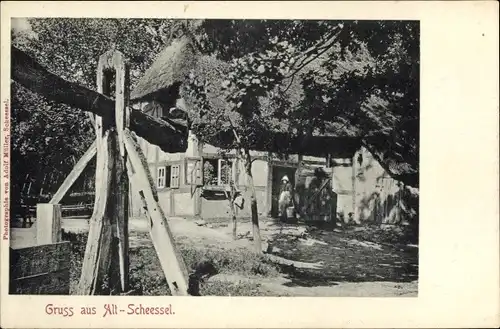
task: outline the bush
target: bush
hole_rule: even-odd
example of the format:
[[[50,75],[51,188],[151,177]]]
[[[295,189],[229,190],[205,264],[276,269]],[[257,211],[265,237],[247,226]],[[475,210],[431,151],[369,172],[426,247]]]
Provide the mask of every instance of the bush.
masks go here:
[[[258,255],[251,251],[245,248],[235,249],[203,248],[192,247],[184,245],[180,245],[179,248],[189,270],[192,270],[198,264],[204,261],[208,261],[213,263],[220,273],[235,273],[245,275],[278,276],[278,270],[276,266],[268,261],[262,256]]]
[[[285,294],[277,295],[277,294],[267,290],[263,290],[260,284],[244,282],[238,282],[234,283],[222,281],[216,281],[212,282],[208,282],[202,286],[200,290],[202,296],[286,296]]]

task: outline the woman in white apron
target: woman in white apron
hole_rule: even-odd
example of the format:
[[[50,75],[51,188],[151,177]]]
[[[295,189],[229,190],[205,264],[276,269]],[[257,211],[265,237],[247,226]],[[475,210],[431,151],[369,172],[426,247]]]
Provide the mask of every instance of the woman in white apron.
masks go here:
[[[292,201],[292,187],[290,182],[287,176],[286,175],[282,177],[280,190],[279,199],[279,203],[278,201],[279,206],[280,218],[285,221],[287,220],[287,208],[291,205]]]

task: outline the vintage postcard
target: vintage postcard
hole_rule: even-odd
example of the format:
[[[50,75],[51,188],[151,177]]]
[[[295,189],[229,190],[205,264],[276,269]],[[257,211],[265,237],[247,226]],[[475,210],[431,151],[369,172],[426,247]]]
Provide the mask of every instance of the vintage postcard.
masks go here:
[[[2,2],[1,49],[2,216],[1,264],[1,328],[234,328],[487,327],[499,326],[498,123],[498,3],[492,1],[404,2],[22,2]]]

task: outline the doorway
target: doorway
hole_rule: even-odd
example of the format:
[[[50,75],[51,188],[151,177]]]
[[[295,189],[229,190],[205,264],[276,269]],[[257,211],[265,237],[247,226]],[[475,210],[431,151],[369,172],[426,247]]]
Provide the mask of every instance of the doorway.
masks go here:
[[[291,183],[292,187],[295,187],[295,174],[297,169],[293,167],[279,166],[272,166],[272,197],[271,212],[271,216],[275,218],[279,217],[279,204],[278,206],[280,188],[281,184],[281,179],[286,175]]]

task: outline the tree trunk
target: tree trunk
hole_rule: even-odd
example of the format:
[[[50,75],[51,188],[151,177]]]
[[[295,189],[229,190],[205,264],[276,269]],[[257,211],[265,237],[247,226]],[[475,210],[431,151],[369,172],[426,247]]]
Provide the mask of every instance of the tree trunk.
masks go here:
[[[230,190],[229,194],[225,189],[225,196],[229,203],[229,205],[232,221],[232,230],[233,240],[237,240],[237,229],[236,214],[234,206],[235,196],[236,192],[233,186],[233,182],[231,180],[230,185]]]
[[[232,230],[233,240],[237,240],[237,224],[236,215],[234,213],[234,206],[233,203],[231,207],[233,212],[232,217]]]
[[[236,214],[234,206],[235,196],[235,192],[233,188],[233,186],[231,186],[230,191],[229,193],[225,192],[227,200],[228,200],[232,221],[232,232],[233,240],[237,240],[237,227]]]
[[[231,219],[233,227],[233,240],[237,240],[236,227],[236,212],[234,209],[234,200],[236,192],[233,187],[233,182],[231,182],[230,190],[228,194],[224,189],[224,193],[226,196],[226,198],[229,203],[229,210],[231,213]]]
[[[237,240],[237,225],[236,214],[234,204],[236,196],[236,190],[233,182],[231,182],[230,191],[230,208],[232,219],[232,230],[233,240]]]
[[[247,182],[250,189],[250,203],[251,209],[252,225],[254,244],[256,253],[262,253],[262,248],[259,224],[258,212],[256,194],[251,168],[252,170],[252,164],[249,150],[244,148],[244,156],[243,156],[245,163],[245,170],[247,177]]]

